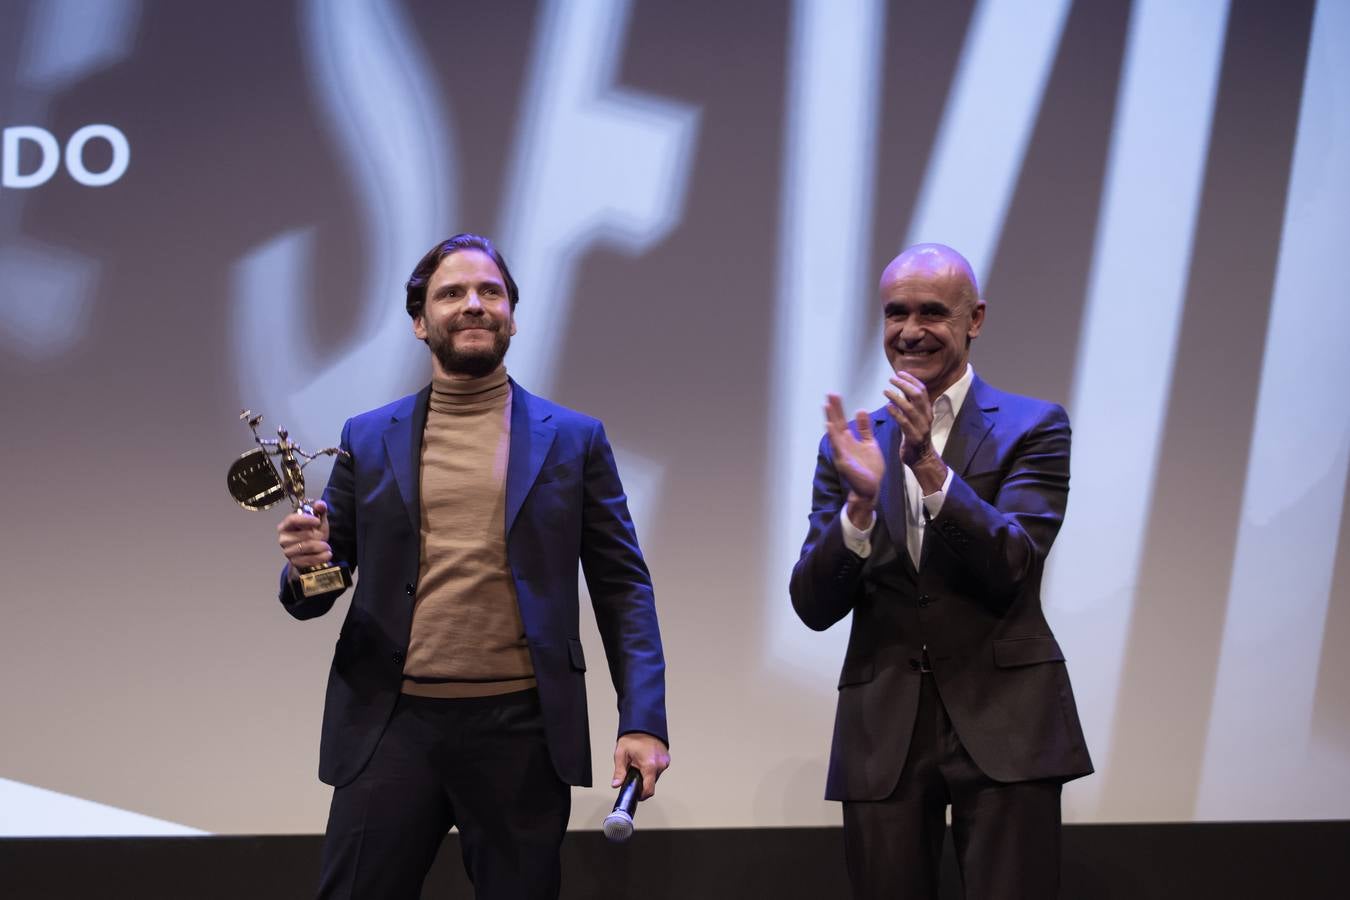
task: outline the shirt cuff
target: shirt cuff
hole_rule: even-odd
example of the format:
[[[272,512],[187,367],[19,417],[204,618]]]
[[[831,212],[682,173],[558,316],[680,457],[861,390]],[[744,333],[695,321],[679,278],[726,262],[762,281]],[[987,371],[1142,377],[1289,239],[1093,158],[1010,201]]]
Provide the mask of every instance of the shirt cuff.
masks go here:
[[[848,550],[861,558],[867,558],[871,552],[870,536],[876,521],[876,514],[874,509],[871,515],[871,519],[866,529],[859,530],[852,522],[848,514],[848,505],[846,504],[840,515],[843,541],[845,546]]]
[[[933,518],[937,517],[940,513],[953,478],[953,470],[949,467],[941,489],[933,493],[923,496],[922,501],[928,517]]]

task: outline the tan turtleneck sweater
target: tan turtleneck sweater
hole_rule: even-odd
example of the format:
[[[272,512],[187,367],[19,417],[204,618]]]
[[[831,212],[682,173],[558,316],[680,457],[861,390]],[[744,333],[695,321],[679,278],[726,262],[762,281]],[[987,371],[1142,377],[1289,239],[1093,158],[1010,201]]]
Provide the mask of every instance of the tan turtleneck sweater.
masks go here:
[[[421,552],[410,643],[404,670],[403,692],[422,696],[453,697],[489,696],[533,687],[535,680],[506,552],[505,527],[505,483],[509,455],[511,394],[504,367],[483,378],[461,381],[434,378],[422,448],[420,484]]]

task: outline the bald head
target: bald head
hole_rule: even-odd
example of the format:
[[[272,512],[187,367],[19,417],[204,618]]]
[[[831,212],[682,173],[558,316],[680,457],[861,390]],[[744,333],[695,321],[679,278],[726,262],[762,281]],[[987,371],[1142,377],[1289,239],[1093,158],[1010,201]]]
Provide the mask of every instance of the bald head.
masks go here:
[[[882,272],[880,287],[884,295],[888,285],[897,282],[919,283],[946,292],[951,300],[972,308],[980,300],[978,288],[973,270],[965,257],[951,247],[937,243],[922,243],[911,246],[893,259]]]
[[[970,343],[979,335],[984,317],[984,302],[980,299],[973,271],[965,258],[948,246],[929,243],[911,246],[888,264],[880,278],[879,291],[885,325],[883,338],[886,354],[895,371],[906,371],[923,381],[934,400],[966,372]]]

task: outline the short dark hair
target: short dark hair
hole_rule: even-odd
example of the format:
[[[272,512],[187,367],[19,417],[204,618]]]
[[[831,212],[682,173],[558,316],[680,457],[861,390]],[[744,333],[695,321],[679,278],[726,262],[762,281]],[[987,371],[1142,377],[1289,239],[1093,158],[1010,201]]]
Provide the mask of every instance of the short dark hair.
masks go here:
[[[492,259],[500,271],[505,282],[511,309],[515,310],[519,297],[518,288],[502,255],[487,237],[471,233],[459,233],[439,243],[424,255],[415,267],[406,284],[406,309],[411,318],[415,318],[422,314],[425,303],[427,287],[430,278],[445,258],[459,251],[469,249],[481,251]]]

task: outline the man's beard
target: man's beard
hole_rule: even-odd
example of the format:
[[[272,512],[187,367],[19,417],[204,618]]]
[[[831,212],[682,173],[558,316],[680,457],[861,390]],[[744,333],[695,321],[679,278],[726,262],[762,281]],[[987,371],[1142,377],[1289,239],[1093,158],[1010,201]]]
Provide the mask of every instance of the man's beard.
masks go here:
[[[510,334],[499,322],[485,323],[473,326],[487,328],[493,331],[493,341],[490,348],[464,350],[456,347],[453,340],[453,332],[457,329],[450,327],[429,331],[428,344],[445,372],[473,377],[482,377],[496,370],[501,364],[510,344]]]

